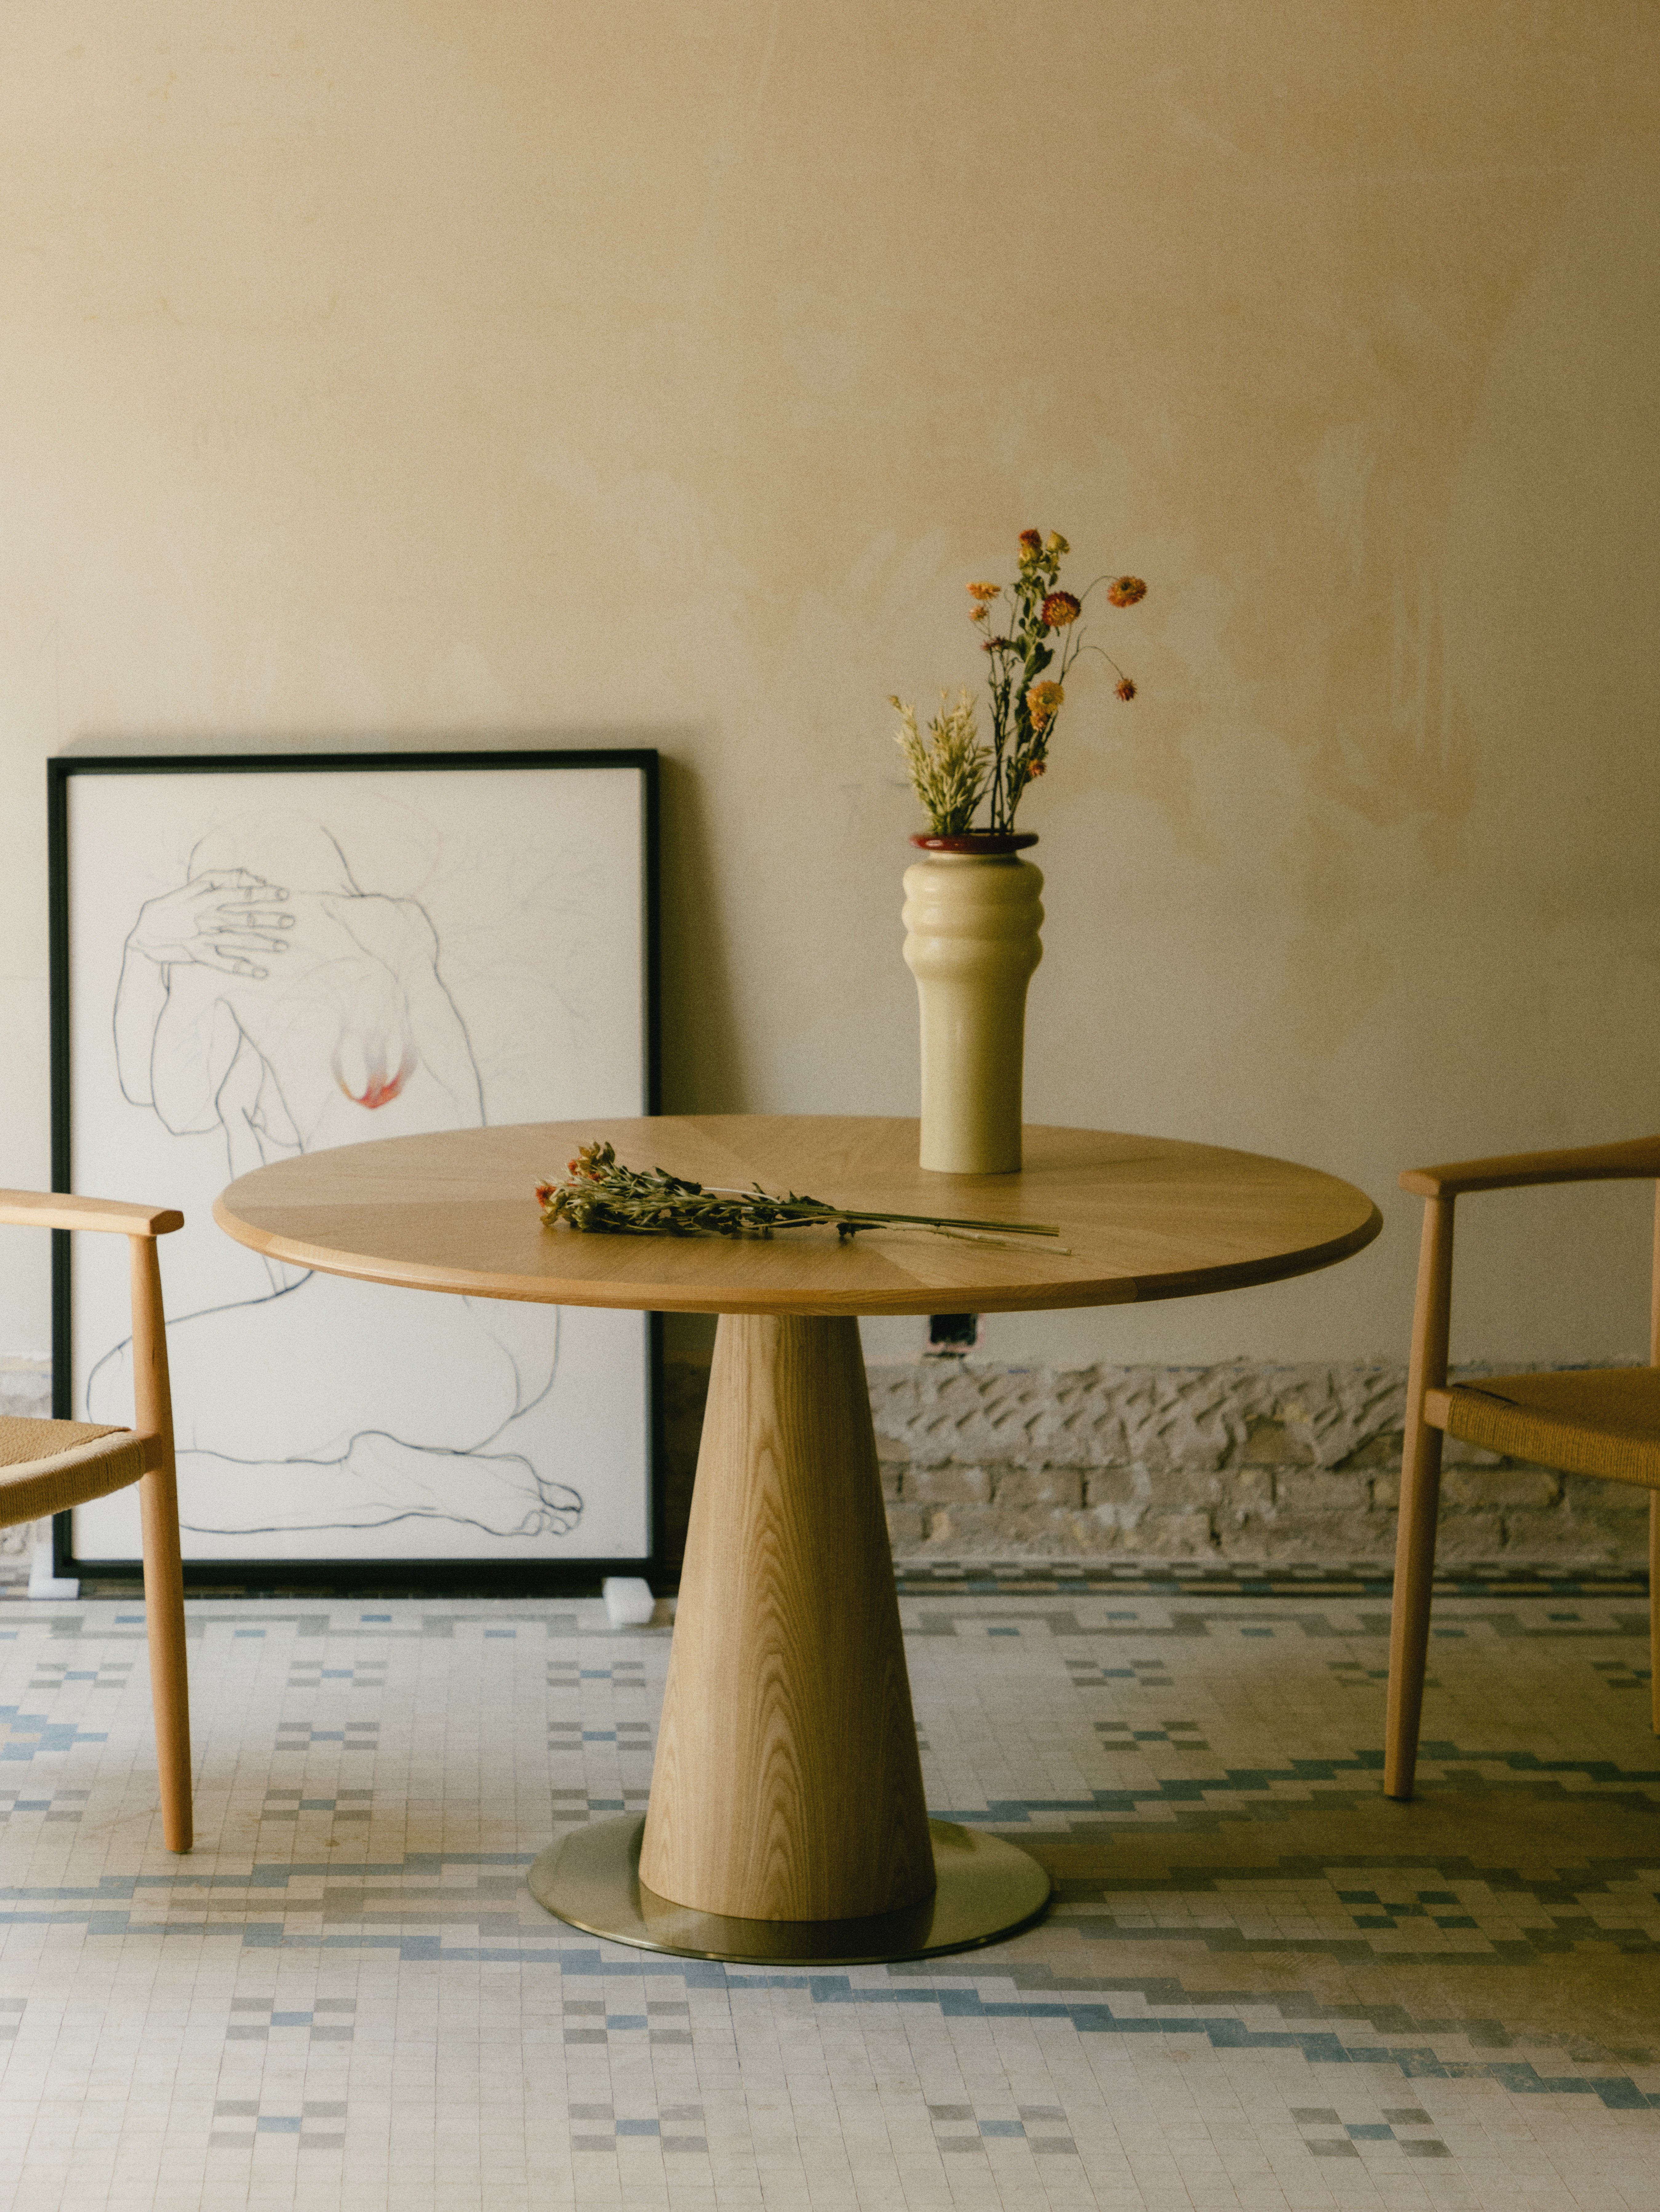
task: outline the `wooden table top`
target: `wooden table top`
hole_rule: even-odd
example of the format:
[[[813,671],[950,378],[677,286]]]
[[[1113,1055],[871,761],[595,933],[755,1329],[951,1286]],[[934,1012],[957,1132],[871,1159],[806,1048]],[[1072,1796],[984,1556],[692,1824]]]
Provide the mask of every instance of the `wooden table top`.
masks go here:
[[[1259,1284],[1320,1269],[1365,1248],[1383,1226],[1377,1207],[1355,1187],[1318,1171],[1262,1156],[1167,1139],[1062,1127],[1027,1127],[1019,1176],[954,1176],[920,1170],[916,1121],[896,1119],[733,1115],[490,1127],[366,1143],[276,1162],[237,1180],[216,1201],[215,1219],[236,1241],[297,1267],[417,1288],[565,1304],[669,1311],[869,1315],[1062,1309],[1160,1299]],[[797,1191],[842,1206],[1060,1224],[1059,1249],[953,1242],[921,1233],[874,1230],[843,1245],[830,1229],[783,1231],[769,1241],[618,1237],[541,1227],[533,1186],[562,1177],[580,1144],[607,1139],[627,1165],[664,1168],[706,1184]]]

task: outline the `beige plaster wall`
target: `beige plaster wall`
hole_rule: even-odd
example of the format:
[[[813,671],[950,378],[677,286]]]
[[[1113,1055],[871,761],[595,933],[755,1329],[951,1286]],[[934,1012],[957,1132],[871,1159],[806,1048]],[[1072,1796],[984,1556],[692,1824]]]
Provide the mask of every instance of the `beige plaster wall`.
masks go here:
[[[977,677],[961,594],[1028,522],[1067,532],[1080,575],[1131,567],[1153,588],[1110,637],[1143,688],[1132,708],[1080,680],[1029,814],[1049,879],[1049,955],[1031,1000],[1030,1110],[1282,1151],[1353,1176],[1387,1205],[1384,1243],[1329,1278],[1225,1301],[993,1326],[992,1353],[1079,1361],[1354,1358],[1400,1348],[1409,1304],[1415,1206],[1389,1195],[1411,1161],[1639,1133],[1660,1120],[1656,767],[1657,51],[1649,0],[1326,0],[735,4],[735,0],[379,0],[232,11],[197,0],[69,0],[0,17],[0,1176],[44,1180],[47,1166],[43,759],[71,741],[301,736],[333,744],[439,732],[660,744],[667,759],[667,1099],[672,1107],[912,1110],[915,1026],[896,915],[913,813],[884,701]],[[1462,1356],[1584,1356],[1640,1350],[1645,1201],[1630,1193],[1481,1202],[1469,1210]],[[25,1262],[0,1294],[0,1352],[45,1344],[44,1270]]]

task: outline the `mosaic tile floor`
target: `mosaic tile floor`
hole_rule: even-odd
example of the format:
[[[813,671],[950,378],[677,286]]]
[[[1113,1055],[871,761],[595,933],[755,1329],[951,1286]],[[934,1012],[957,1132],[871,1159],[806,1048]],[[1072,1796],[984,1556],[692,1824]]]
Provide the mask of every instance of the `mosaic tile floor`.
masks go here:
[[[201,1845],[183,1863],[161,1849],[154,1795],[141,1607],[127,1601],[0,1607],[0,2212],[274,2206],[518,2212],[526,2207],[1078,2208],[1280,2207],[1660,2208],[1660,1749],[1647,1729],[1645,1601],[1630,1584],[1558,1582],[1541,1595],[1468,1591],[1438,1601],[1421,1802],[1402,1808],[1379,1794],[1386,1605],[1381,1597],[991,1577],[907,1585],[904,1610],[931,1808],[1026,1842],[1057,1877],[1053,1917],[1008,1945],[918,1968],[763,1972],[665,1959],[597,1942],[545,1917],[522,1885],[530,1858],[558,1827],[644,1803],[670,1632],[609,1632],[598,1601],[200,1601],[191,1606]]]

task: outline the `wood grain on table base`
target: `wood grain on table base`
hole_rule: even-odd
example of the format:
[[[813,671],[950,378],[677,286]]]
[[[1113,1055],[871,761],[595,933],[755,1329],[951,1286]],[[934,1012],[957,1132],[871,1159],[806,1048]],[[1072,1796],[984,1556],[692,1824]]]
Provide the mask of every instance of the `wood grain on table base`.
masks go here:
[[[724,1316],[720,1322],[640,1869],[640,1881],[658,1896],[699,1911],[752,1920],[840,1920],[895,1911],[927,1897],[934,1887],[933,1863],[857,1322],[851,1319]]]
[[[1060,1309],[1158,1299],[1268,1282],[1322,1268],[1365,1247],[1382,1227],[1377,1208],[1354,1187],[1316,1170],[1256,1155],[1166,1139],[1029,1125],[1020,1174],[958,1177],[921,1170],[915,1121],[833,1117],[708,1116],[560,1123],[455,1132],[358,1145],[273,1164],[234,1182],[216,1204],[216,1219],[237,1241],[294,1265],[400,1285],[565,1304],[674,1311],[866,1315]],[[1000,1247],[882,1230],[841,1245],[831,1231],[787,1231],[769,1241],[617,1237],[542,1229],[532,1194],[537,1182],[560,1178],[580,1143],[607,1138],[628,1165],[663,1168],[707,1184],[802,1192],[836,1205],[882,1210],[1059,1224],[1067,1250]]]

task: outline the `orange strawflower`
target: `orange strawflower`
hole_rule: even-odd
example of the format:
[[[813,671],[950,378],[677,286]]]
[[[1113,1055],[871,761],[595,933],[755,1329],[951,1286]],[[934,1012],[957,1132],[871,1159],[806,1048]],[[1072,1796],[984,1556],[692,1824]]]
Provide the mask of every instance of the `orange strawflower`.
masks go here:
[[[1133,680],[1127,677],[1122,678],[1116,687],[1116,696],[1122,700],[1128,702],[1134,699],[1136,695],[1136,686]]]
[[[988,582],[971,582],[967,586],[970,595],[977,601],[987,603],[1001,596],[1001,586]]]
[[[1049,594],[1042,603],[1042,618],[1046,626],[1052,629],[1062,629],[1077,620],[1081,611],[1081,604],[1079,599],[1069,592],[1057,590]]]
[[[1050,679],[1043,679],[1031,685],[1026,692],[1026,702],[1034,729],[1040,731],[1047,727],[1058,713],[1064,698],[1062,684]]]
[[[1117,607],[1127,607],[1138,602],[1146,596],[1147,586],[1144,581],[1134,576],[1125,575],[1116,579],[1110,585],[1107,595],[1110,603]]]
[[[1025,555],[1034,556],[1042,553],[1043,548],[1042,533],[1036,529],[1027,528],[1019,532],[1018,542]]]

